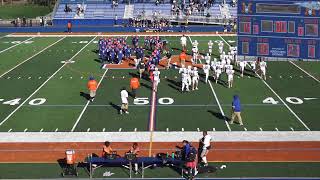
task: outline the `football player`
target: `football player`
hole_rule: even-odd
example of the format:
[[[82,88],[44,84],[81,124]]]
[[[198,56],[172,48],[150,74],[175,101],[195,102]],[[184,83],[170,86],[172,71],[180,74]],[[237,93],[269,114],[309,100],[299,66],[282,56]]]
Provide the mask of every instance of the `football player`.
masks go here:
[[[157,67],[156,67],[154,71],[153,72],[153,78],[154,84],[153,91],[157,92],[157,88],[159,83],[160,83],[160,72]]]
[[[192,90],[198,90],[199,75],[198,72],[197,67],[194,67],[192,73]]]
[[[213,43],[212,40],[209,40],[208,45],[208,50],[210,57],[212,54]]]

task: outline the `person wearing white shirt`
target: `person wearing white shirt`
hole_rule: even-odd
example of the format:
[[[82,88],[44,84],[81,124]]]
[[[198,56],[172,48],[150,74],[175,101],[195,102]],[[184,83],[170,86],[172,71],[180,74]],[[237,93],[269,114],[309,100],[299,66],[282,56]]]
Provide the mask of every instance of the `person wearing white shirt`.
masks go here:
[[[208,45],[208,50],[210,57],[212,54],[213,43],[212,40],[209,40]]]
[[[127,88],[122,88],[121,92],[120,93],[122,105],[121,104],[120,114],[123,114],[123,112],[127,114],[129,114],[128,109],[128,93],[126,89]]]
[[[187,42],[187,38],[184,34],[180,39],[183,51],[184,50],[186,49]]]
[[[233,82],[234,70],[230,69],[227,69],[226,71],[228,79],[228,88],[231,88],[233,86]]]
[[[153,71],[153,76],[154,84],[153,91],[157,92],[158,87],[157,89],[159,82],[160,84],[160,72],[156,66],[155,71]]]
[[[267,65],[265,61],[262,60],[260,63],[261,76],[261,80],[262,79],[266,80],[266,69]]]
[[[242,78],[244,74],[244,70],[247,63],[246,61],[240,61],[239,65],[240,65],[241,76]]]
[[[200,156],[202,160],[202,161],[206,167],[208,164],[207,159],[206,157],[209,152],[209,151],[211,148],[211,143],[212,137],[206,132],[208,131],[203,131],[203,136],[200,141],[202,146],[202,150]]]
[[[209,82],[208,81],[209,75],[210,65],[207,63],[206,62],[203,66],[203,71],[205,75],[205,83]]]
[[[192,90],[198,90],[199,75],[198,72],[197,67],[194,67],[192,73]]]
[[[188,78],[188,74],[187,69],[183,69],[185,70],[182,72],[182,85],[181,90],[183,93],[186,89],[187,93],[189,90]]]

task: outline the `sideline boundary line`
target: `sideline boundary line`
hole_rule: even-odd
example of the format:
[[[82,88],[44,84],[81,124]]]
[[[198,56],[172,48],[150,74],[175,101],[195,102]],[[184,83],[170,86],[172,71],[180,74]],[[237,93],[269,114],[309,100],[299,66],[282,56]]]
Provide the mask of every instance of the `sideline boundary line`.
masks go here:
[[[110,142],[143,142],[150,143],[150,132],[144,131],[140,132],[2,132],[0,138],[0,143],[49,143],[84,142],[104,142],[107,136]],[[320,131],[213,131],[207,131],[213,137],[215,142],[290,142],[298,142],[319,143],[320,139]],[[168,132],[160,131],[155,131],[153,134],[153,142],[182,142],[182,140],[187,139],[191,142],[198,142],[200,137],[202,137],[202,132],[194,131],[186,131],[182,132],[172,131]]]
[[[0,51],[0,54],[4,52],[17,46],[23,44],[23,43],[28,41],[36,37],[34,36],[30,38],[23,41],[19,43],[9,47],[5,49]],[[31,37],[29,36],[28,36],[26,37]]]
[[[49,48],[56,44],[62,40],[66,38],[67,37],[64,37],[60,39],[51,44],[35,54],[21,62],[12,68],[7,71],[1,75],[0,74],[0,78],[7,74],[13,70],[26,62],[40,54]]]
[[[288,62],[290,63],[299,69],[313,79],[319,83],[320,83],[320,80],[316,78],[306,71],[296,64],[294,62],[290,61]]]
[[[68,64],[69,63],[65,63],[56,71],[44,82],[27,98],[15,109],[3,120],[0,122],[0,126],[4,124],[12,115],[16,112],[28,101],[44,86],[62,69],[64,69],[62,68]],[[77,56],[83,49],[89,45],[89,44],[88,42],[85,46],[80,49],[77,53],[72,56],[69,60],[71,60]],[[95,39],[94,37],[92,40]]]
[[[268,83],[259,76],[259,74],[255,73],[261,80],[269,89],[269,91],[270,89],[272,93],[273,91],[273,94],[277,96],[277,97],[286,107],[295,117],[308,131],[312,131],[310,129],[300,118],[286,103],[271,87]],[[226,42],[229,47],[231,47],[231,46],[225,39],[220,36],[221,39],[225,42]],[[249,64],[248,64],[249,66],[251,65]]]
[[[7,34],[0,37],[0,39],[7,37],[10,35],[14,34],[12,33],[8,34]]]
[[[212,92],[214,96],[218,106],[221,114],[223,117],[228,130],[228,131],[232,131],[228,122],[227,121],[225,114],[220,104],[220,102],[211,83],[210,80],[208,82]],[[189,35],[188,37],[191,44],[192,47],[192,40]],[[200,62],[202,65],[202,62],[200,58]]]
[[[89,100],[88,100],[80,114],[76,121],[71,130],[71,132],[75,132],[74,131],[81,119],[87,108],[91,101]],[[98,85],[97,92],[98,90],[98,89],[104,78],[109,69],[106,69],[104,73],[98,83]]]

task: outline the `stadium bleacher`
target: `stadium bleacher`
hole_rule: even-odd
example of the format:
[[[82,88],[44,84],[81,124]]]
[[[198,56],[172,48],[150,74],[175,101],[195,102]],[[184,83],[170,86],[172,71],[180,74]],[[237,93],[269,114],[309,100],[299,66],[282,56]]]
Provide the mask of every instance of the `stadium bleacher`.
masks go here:
[[[129,5],[127,2],[119,1],[118,6],[114,7],[112,5],[112,1],[108,0],[90,1],[64,0],[62,0],[57,6],[55,13],[54,11],[53,21],[55,25],[64,25],[66,21],[71,20],[75,24],[81,24],[85,25],[96,24],[112,25],[114,23],[114,19],[117,19],[121,22],[125,22],[130,18],[141,16],[151,18],[156,14],[157,17],[164,17],[170,19],[174,19],[178,16],[171,15],[172,5],[169,0],[166,0],[162,3],[157,6],[155,5],[155,1],[132,0]],[[208,9],[201,13],[197,12],[192,12],[192,18],[189,20],[191,23],[192,19],[196,19],[200,16],[205,23],[210,21],[204,20],[204,16],[210,13],[210,18],[215,18],[219,19],[236,17],[237,9],[238,8],[230,6],[230,0],[228,0],[224,6],[222,6],[222,0],[216,0],[214,4]],[[85,9],[84,13],[80,15],[76,13],[76,8],[80,5],[86,8]],[[72,12],[65,12],[66,5],[72,9]],[[180,20],[184,20],[184,16],[180,16]]]

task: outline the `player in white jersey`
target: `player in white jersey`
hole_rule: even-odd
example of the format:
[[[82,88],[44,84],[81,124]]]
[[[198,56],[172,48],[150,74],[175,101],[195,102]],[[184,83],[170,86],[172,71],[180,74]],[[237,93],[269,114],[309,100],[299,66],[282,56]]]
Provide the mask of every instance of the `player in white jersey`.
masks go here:
[[[227,73],[228,81],[228,88],[231,88],[233,85],[233,80],[234,70],[231,70],[229,69],[225,72]]]
[[[219,53],[222,54],[224,48],[224,44],[221,40],[218,44],[219,49]]]
[[[217,85],[217,83],[219,78],[222,72],[222,65],[218,63],[217,62],[215,74],[215,79]]]
[[[188,79],[188,75],[187,70],[186,68],[182,73],[182,77],[181,75],[182,79],[182,86],[181,91],[183,92],[186,91],[184,90],[189,91]]]
[[[197,63],[198,53],[198,48],[197,48],[194,46],[193,45],[192,52],[192,64],[193,64]]]
[[[181,68],[179,70],[179,74],[183,73],[186,69],[184,65],[181,65]]]
[[[244,70],[247,63],[246,61],[241,61],[239,62],[240,68],[241,76],[242,78],[244,74]]]
[[[225,59],[225,54],[224,50],[221,54],[220,52],[220,60]]]
[[[157,88],[159,83],[160,83],[160,72],[157,67],[156,69],[155,67],[155,71],[153,71],[153,75],[154,83],[153,91],[157,92]]]
[[[187,38],[184,34],[180,39],[181,45],[182,45],[182,49],[185,50],[186,48],[187,42]]]
[[[255,61],[251,61],[250,65],[251,65],[253,71],[256,73],[256,62]]]
[[[211,60],[211,57],[209,53],[207,53],[205,57],[205,62],[209,64],[210,64]]]
[[[264,79],[265,81],[266,79],[266,70],[267,66],[266,62],[262,60],[260,63],[260,67],[261,73],[260,77]]]
[[[209,76],[210,65],[208,63],[204,63],[206,64],[203,64],[203,71],[205,75],[205,83],[207,83]]]
[[[196,39],[193,43],[192,41],[192,46],[198,48],[199,43],[198,42]]]
[[[121,110],[120,108],[119,112],[121,115],[124,111],[126,114],[129,114],[128,109],[128,93],[126,89],[127,88],[122,88],[120,94],[122,104],[121,106]]]
[[[192,84],[192,80],[191,75],[192,77],[192,71],[193,71],[191,66],[188,66],[187,70],[188,80],[188,85],[190,86]]]
[[[229,64],[231,65],[225,65],[226,72],[228,70],[233,70],[233,65]]]
[[[194,67],[192,73],[192,90],[198,90],[199,75],[198,72],[197,67]]]
[[[227,58],[226,59],[226,65],[230,65],[231,63],[231,58],[229,57]]]
[[[225,58],[221,60],[221,64],[222,72],[225,72],[226,59]]]
[[[213,43],[212,40],[209,40],[208,45],[208,50],[210,57],[212,54]]]
[[[216,69],[216,66],[217,62],[213,61],[212,61],[210,65],[212,71],[215,73]]]

